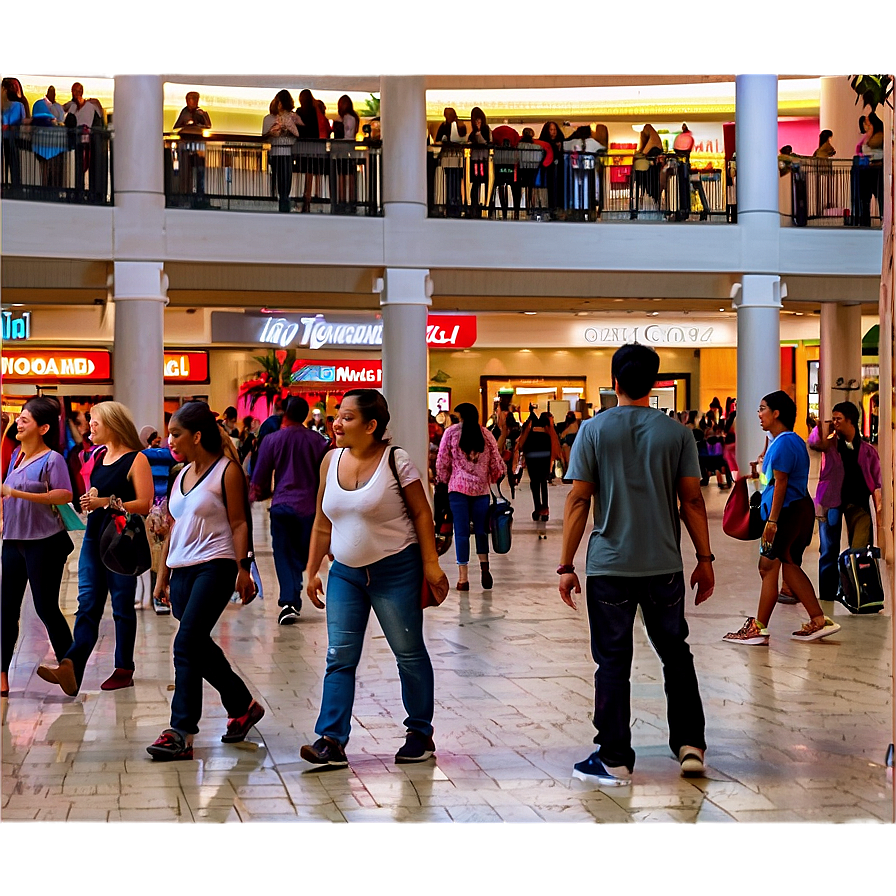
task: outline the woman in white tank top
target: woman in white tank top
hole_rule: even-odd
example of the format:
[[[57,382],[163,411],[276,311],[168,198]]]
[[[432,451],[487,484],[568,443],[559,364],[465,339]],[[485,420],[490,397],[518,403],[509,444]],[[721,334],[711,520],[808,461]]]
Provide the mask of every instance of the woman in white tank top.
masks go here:
[[[386,400],[376,389],[357,389],[345,393],[334,426],[336,449],[323,457],[317,508],[309,552],[307,595],[316,607],[323,608],[320,564],[327,553],[333,556],[327,583],[328,652],[320,714],[314,728],[319,740],[301,748],[301,757],[314,764],[343,767],[348,764],[344,749],[349,737],[356,673],[371,608],[377,616],[387,640],[396,657],[405,712],[406,741],[394,757],[397,763],[423,762],[434,754],[433,729],[434,686],[432,666],[423,640],[421,596],[422,578],[444,593],[449,589],[447,579],[439,566],[432,513],[417,469],[402,448],[394,449],[395,473],[390,463],[391,450],[384,436],[390,417]]]
[[[175,686],[170,725],[147,750],[154,760],[165,761],[193,759],[193,740],[201,716],[203,679],[217,689],[229,716],[223,743],[240,742],[265,713],[210,636],[235,589],[245,605],[255,598],[255,587],[249,571],[251,564],[245,476],[240,466],[225,456],[221,430],[206,402],[186,402],[173,416],[169,424],[169,446],[188,462],[173,483],[167,504],[172,522],[165,542],[155,592],[160,597],[167,588],[173,614],[180,624],[174,643]]]

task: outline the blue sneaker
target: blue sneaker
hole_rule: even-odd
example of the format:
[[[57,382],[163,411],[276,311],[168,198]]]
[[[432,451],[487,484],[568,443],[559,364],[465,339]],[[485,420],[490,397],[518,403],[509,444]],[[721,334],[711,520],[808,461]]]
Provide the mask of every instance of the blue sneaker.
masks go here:
[[[613,767],[606,767],[599,759],[596,751],[585,760],[575,764],[572,776],[580,780],[597,783],[606,786],[625,786],[631,784],[632,771],[625,766]]]

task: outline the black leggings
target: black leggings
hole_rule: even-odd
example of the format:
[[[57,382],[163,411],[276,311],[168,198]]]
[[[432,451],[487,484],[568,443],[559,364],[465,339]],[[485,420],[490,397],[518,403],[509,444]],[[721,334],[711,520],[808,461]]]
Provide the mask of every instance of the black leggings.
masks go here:
[[[551,468],[550,456],[544,457],[534,457],[526,455],[526,466],[530,481],[530,485],[533,501],[533,511],[548,512],[548,484]]]
[[[279,199],[279,210],[287,212],[290,210],[290,195],[292,183],[293,167],[293,160],[291,155],[269,156]]]
[[[18,637],[21,611],[26,588],[30,583],[35,610],[46,629],[58,662],[64,657],[72,643],[72,632],[59,606],[60,589],[67,557],[74,548],[69,533],[64,530],[48,538],[32,540],[4,539],[2,549],[2,585],[0,589],[0,627],[2,634],[2,672],[8,673]]]

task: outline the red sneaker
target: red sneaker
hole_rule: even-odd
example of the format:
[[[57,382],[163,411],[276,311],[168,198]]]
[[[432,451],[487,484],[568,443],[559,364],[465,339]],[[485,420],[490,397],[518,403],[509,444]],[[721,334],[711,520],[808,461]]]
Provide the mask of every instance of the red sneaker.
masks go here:
[[[225,734],[220,738],[223,743],[234,743],[244,741],[251,728],[265,715],[265,709],[253,699],[245,715],[237,718],[229,718]]]

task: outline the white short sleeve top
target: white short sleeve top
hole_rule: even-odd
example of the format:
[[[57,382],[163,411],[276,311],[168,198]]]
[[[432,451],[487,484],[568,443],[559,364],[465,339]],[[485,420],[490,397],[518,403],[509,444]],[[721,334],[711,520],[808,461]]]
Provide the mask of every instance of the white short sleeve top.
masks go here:
[[[408,515],[396,481],[389,464],[389,454],[392,448],[387,448],[370,480],[361,488],[354,490],[343,489],[338,482],[338,466],[345,449],[334,454],[329,465],[322,505],[322,510],[332,524],[330,549],[335,559],[344,565],[355,568],[366,566],[398,553],[417,541],[415,529]],[[422,478],[406,451],[400,448],[394,448],[396,466],[403,488]]]

